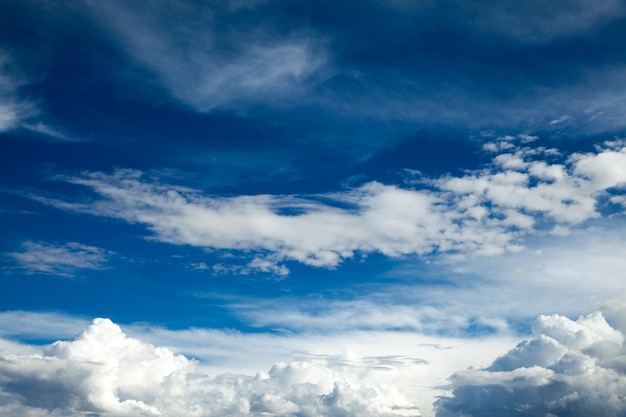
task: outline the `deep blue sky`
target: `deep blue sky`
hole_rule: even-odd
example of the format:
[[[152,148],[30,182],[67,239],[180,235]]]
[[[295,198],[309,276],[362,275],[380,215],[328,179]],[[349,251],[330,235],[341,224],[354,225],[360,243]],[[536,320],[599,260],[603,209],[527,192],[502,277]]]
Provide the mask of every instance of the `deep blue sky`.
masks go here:
[[[122,325],[173,331],[195,328],[246,334],[338,337],[353,331],[402,333],[474,341],[490,337],[525,337],[539,314],[560,314],[573,318],[599,309],[613,326],[623,326],[626,157],[625,133],[626,9],[619,1],[350,1],[117,1],[49,2],[32,0],[0,2],[0,314],[68,321],[107,317]],[[71,337],[74,330],[56,332],[18,330],[4,320],[2,336],[13,342],[45,342]],[[453,415],[454,403],[440,406],[442,416]],[[169,342],[183,354],[192,348]]]

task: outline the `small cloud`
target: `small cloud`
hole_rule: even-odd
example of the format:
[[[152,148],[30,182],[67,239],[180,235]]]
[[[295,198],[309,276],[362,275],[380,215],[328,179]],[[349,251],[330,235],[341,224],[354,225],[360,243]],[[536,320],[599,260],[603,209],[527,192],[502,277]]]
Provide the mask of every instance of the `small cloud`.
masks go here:
[[[565,115],[557,119],[555,119],[550,121],[549,124],[553,126],[562,124],[570,120],[572,120],[572,117]]]
[[[83,269],[100,270],[105,269],[107,260],[109,253],[103,249],[74,242],[70,242],[62,245],[48,244],[27,241],[22,244],[22,251],[18,252],[11,252],[6,255],[11,258],[17,263],[19,268],[24,269],[30,274],[45,274],[69,277],[74,276],[76,272]]]
[[[58,141],[63,142],[79,142],[83,140],[72,137],[68,135],[64,132],[60,130],[42,122],[37,122],[35,123],[24,123],[20,126],[27,130],[35,133],[49,139]]]

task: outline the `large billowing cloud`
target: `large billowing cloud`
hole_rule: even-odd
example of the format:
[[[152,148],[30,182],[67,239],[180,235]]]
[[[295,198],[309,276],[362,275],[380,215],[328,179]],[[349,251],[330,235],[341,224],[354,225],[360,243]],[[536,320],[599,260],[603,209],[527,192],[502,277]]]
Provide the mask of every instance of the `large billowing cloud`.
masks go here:
[[[198,362],[129,336],[108,319],[97,319],[71,341],[58,341],[37,352],[29,345],[28,354],[0,354],[0,413],[4,416],[66,416],[90,415],[103,417],[162,416],[309,416],[380,417],[430,415],[429,407],[424,405],[423,397],[430,398],[440,382],[428,372],[431,366],[448,366],[401,355],[368,356],[303,354],[301,360],[277,363],[267,372],[259,372],[255,375],[224,373],[209,377]],[[621,416],[626,414],[626,354],[623,335],[608,324],[599,312],[573,321],[558,315],[540,316],[533,325],[534,339],[520,344],[485,368],[456,372],[450,380],[452,392],[435,403],[438,417],[463,416]],[[493,339],[472,342],[477,351],[491,351]],[[433,344],[431,348],[441,352],[454,352],[454,348]],[[411,349],[426,349],[417,343]]]
[[[219,197],[206,196],[197,191],[165,184],[132,170],[118,170],[112,174],[88,173],[63,180],[93,189],[97,197],[86,203],[70,202],[38,197],[34,198],[62,209],[116,218],[148,227],[155,239],[164,242],[227,250],[253,251],[256,255],[246,268],[284,274],[288,272],[279,262],[290,260],[314,266],[334,267],[357,252],[376,252],[393,257],[411,254],[493,255],[522,249],[525,237],[541,233],[563,234],[588,220],[600,217],[600,205],[612,204],[611,211],[621,211],[621,196],[626,177],[626,147],[622,142],[606,143],[595,152],[563,156],[556,149],[523,147],[516,142],[528,142],[534,139],[505,137],[486,144],[486,150],[498,152],[490,165],[461,176],[426,178],[416,174],[406,187],[371,182],[343,193],[318,196],[257,195],[253,196]]]
[[[437,417],[504,416],[581,417],[585,416],[614,417],[626,415],[626,352],[623,335],[608,325],[601,313],[594,313],[574,321],[558,315],[540,316],[533,325],[534,340],[524,342],[497,359],[486,369],[473,369],[456,373],[451,379],[452,396],[437,400]]]
[[[30,415],[73,416],[85,415],[100,416],[289,416],[420,416],[405,387],[396,386],[394,380],[398,368],[413,369],[421,364],[402,357],[367,358],[363,361],[335,358],[275,364],[270,371],[253,376],[226,374],[210,377],[195,370],[197,363],[162,347],[157,347],[127,336],[119,327],[107,319],[97,319],[72,341],[59,341],[45,347],[42,354],[18,355],[3,355],[0,359],[0,414],[9,417]]]

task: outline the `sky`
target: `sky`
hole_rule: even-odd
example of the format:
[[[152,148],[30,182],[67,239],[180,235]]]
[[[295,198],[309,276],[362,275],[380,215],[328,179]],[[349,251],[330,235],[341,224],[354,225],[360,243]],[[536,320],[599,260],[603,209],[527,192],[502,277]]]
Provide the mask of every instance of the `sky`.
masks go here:
[[[491,1],[324,0],[92,1],[0,1],[0,414],[9,417],[261,416],[332,417],[626,416],[626,118],[626,4],[619,0]]]

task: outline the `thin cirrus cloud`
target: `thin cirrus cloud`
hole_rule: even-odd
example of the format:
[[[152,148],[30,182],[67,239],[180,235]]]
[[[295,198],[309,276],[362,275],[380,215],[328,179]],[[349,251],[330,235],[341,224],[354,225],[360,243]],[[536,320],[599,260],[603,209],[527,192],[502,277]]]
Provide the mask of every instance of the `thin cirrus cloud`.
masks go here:
[[[47,140],[55,142],[77,142],[83,140],[71,136],[61,128],[57,126],[53,126],[45,120],[45,116],[40,108],[41,104],[39,100],[27,97],[21,90],[24,86],[29,84],[28,77],[20,72],[17,68],[9,54],[0,49],[0,134],[17,130],[27,131]]]
[[[252,103],[268,103],[292,101],[312,83],[327,64],[322,40],[294,30],[288,35],[272,33],[272,25],[241,23],[247,29],[235,32],[229,30],[219,33],[214,29],[225,16],[232,16],[240,10],[254,9],[254,4],[226,5],[193,5],[164,1],[138,9],[126,2],[92,3],[87,10],[103,27],[105,31],[113,33],[119,47],[125,51],[130,61],[150,74],[158,86],[164,88],[173,98],[197,111],[206,112],[219,108],[230,108]],[[162,31],[163,26],[167,26],[169,31]]]
[[[460,176],[447,175],[437,178],[426,178],[417,173],[408,181],[410,188],[371,182],[341,194],[305,197],[273,195],[210,197],[191,189],[164,184],[148,179],[138,170],[118,170],[111,174],[95,172],[73,177],[64,177],[63,181],[90,188],[98,197],[87,203],[33,196],[36,200],[65,210],[115,218],[147,227],[158,241],[224,250],[251,251],[255,253],[246,270],[273,271],[283,275],[287,272],[279,263],[286,261],[295,261],[311,266],[333,268],[358,253],[376,252],[392,257],[414,254],[426,256],[437,253],[463,257],[469,255],[494,255],[523,249],[524,238],[538,234],[566,234],[586,221],[601,217],[600,205],[618,213],[623,210],[619,197],[626,182],[626,147],[619,141],[604,143],[593,152],[564,155],[554,149],[527,146],[532,138],[502,137],[485,145],[485,150],[497,152],[489,165]]]
[[[0,49],[0,133],[2,133],[18,127],[23,120],[33,115],[36,111],[36,106],[32,103],[20,97],[19,90],[25,83],[24,77],[18,77],[12,68],[13,64],[10,55]]]
[[[109,253],[103,249],[74,242],[69,242],[65,244],[59,244],[43,243],[27,241],[22,244],[22,250],[18,252],[12,252],[5,254],[14,260],[18,268],[22,269],[31,274],[35,273],[71,277],[81,270],[98,270],[105,269]]]

